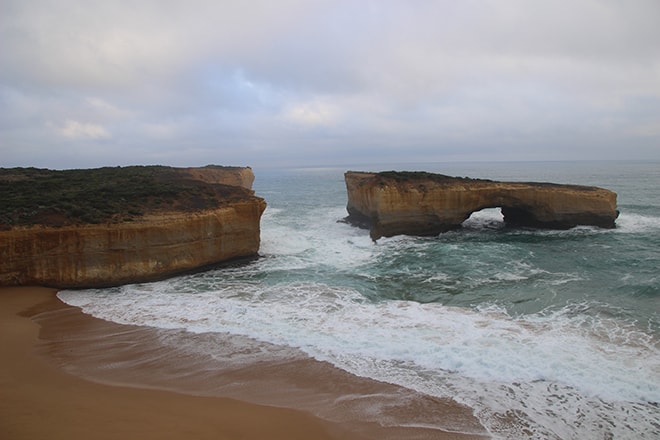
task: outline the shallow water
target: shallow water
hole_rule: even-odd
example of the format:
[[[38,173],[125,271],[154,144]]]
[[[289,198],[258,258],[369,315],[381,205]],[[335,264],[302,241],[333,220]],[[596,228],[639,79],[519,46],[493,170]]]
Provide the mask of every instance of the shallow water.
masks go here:
[[[342,169],[256,170],[255,191],[269,203],[262,219],[262,258],[248,265],[175,278],[166,281],[108,289],[60,292],[60,298],[92,315],[116,322],[167,329],[181,329],[204,336],[204,344],[189,349],[219,360],[240,359],[241,347],[227,348],[226,335],[239,335],[251,344],[289,347],[353,374],[394,384],[440,398],[452,398],[469,407],[495,438],[518,438],[522,435],[538,438],[657,438],[660,434],[660,278],[660,163],[593,163],[518,163],[385,166],[376,169],[421,169],[452,175],[519,181],[548,181],[602,186],[617,191],[620,214],[615,231],[580,226],[564,232],[504,228],[498,208],[473,214],[461,230],[430,238],[395,237],[372,243],[367,232],[344,224],[346,196]],[[259,350],[249,349],[251,363]]]

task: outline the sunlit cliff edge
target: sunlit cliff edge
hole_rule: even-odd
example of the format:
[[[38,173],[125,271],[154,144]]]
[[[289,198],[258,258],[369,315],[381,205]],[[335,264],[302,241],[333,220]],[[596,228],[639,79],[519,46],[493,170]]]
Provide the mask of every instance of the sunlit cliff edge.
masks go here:
[[[267,204],[250,189],[255,176],[250,168],[209,166],[201,168],[137,167],[60,171],[30,169],[0,169],[0,184],[5,206],[0,219],[0,285],[40,285],[67,288],[109,286],[156,280],[181,273],[199,270],[237,259],[257,256],[260,243],[260,218]]]
[[[589,186],[520,182],[502,182],[478,179],[460,178],[422,172],[389,172],[373,173],[349,171],[344,174],[348,196],[347,219],[350,223],[370,229],[372,239],[403,234],[407,235],[428,236],[460,228],[462,223],[474,212],[482,209],[500,207],[506,224],[512,226],[558,229],[567,229],[580,225],[614,228],[617,215],[616,193],[606,189]]]

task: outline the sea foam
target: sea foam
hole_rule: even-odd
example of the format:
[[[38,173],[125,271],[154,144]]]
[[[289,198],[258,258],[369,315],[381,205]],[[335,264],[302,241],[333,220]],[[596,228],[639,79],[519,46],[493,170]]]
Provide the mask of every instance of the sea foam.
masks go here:
[[[634,328],[613,320],[602,319],[587,321],[568,308],[551,314],[514,318],[496,307],[473,310],[407,301],[370,302],[356,291],[310,282],[281,283],[271,286],[229,283],[219,289],[181,294],[180,284],[187,284],[184,278],[176,281],[123,287],[112,291],[72,291],[59,293],[62,299],[90,314],[116,322],[167,328],[180,328],[199,333],[217,332],[246,336],[258,341],[301,349],[310,356],[356,374],[396,384],[439,397],[452,397],[478,410],[485,419],[497,419],[496,415],[516,407],[522,408],[530,402],[543,400],[557,411],[567,410],[560,402],[569,402],[587,416],[602,414],[607,405],[640,405],[660,401],[660,352],[656,341]],[[527,410],[528,424],[542,426],[545,412]],[[545,396],[550,388],[554,397]],[[608,418],[621,417],[616,412]]]

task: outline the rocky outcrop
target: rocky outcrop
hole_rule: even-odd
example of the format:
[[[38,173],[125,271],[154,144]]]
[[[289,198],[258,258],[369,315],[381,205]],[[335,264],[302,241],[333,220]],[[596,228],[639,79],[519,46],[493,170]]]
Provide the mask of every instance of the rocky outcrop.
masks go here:
[[[215,201],[210,207],[207,199],[190,201],[190,194],[184,193],[185,200],[180,203],[165,199],[166,210],[152,209],[122,221],[110,220],[94,224],[84,223],[56,225],[44,224],[15,225],[0,230],[0,285],[39,285],[66,288],[111,286],[160,279],[181,273],[199,270],[240,258],[251,258],[257,255],[260,243],[260,218],[267,204],[249,189],[211,183],[193,187],[193,195],[200,193]],[[219,179],[218,169],[207,167],[198,169],[173,169],[186,174],[186,179],[195,178]],[[252,171],[248,168],[232,170],[232,179],[240,178],[241,185],[251,185]]]
[[[559,229],[567,229],[580,225],[590,225],[605,228],[614,228],[618,212],[616,208],[616,193],[598,187],[544,183],[500,182],[480,179],[458,178],[422,172],[394,172],[370,173],[349,171],[345,175],[348,197],[347,209],[349,214],[346,221],[370,229],[370,235],[374,239],[402,234],[428,236],[460,228],[462,223],[474,212],[482,209],[500,207],[506,224],[512,226]]]
[[[222,184],[241,187],[251,189],[255,178],[253,171],[250,167],[231,167],[223,166],[210,165],[200,168],[174,168],[184,177],[208,183]]]

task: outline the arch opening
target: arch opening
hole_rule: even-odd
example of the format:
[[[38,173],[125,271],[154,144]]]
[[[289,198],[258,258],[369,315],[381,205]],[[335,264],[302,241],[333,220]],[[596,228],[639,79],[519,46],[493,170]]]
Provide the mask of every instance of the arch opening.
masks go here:
[[[503,229],[506,225],[504,221],[504,216],[500,207],[489,207],[473,211],[467,219],[461,223],[461,228],[469,230],[496,230]]]

